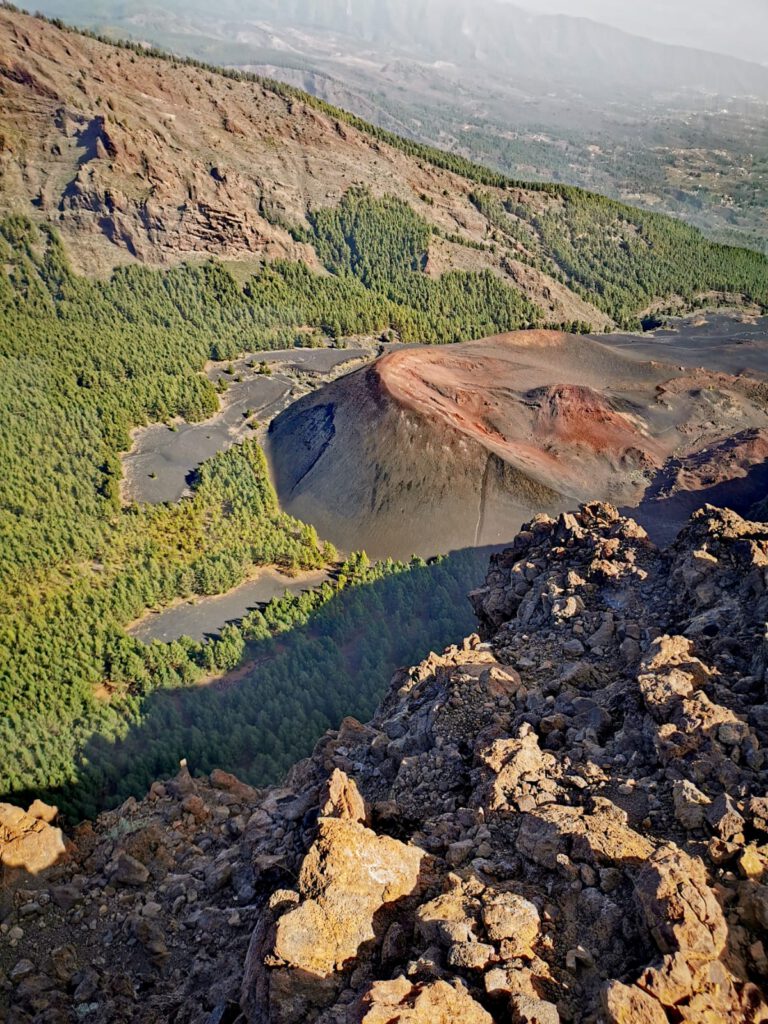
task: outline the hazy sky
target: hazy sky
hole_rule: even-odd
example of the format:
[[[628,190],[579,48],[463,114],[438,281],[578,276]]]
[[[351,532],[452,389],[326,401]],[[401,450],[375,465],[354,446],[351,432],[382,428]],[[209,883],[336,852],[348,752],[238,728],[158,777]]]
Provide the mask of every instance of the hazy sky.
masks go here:
[[[587,17],[665,42],[696,47],[729,54],[762,63],[768,63],[768,0],[511,0],[519,6],[543,13],[560,13]]]
[[[506,0],[516,6],[540,13],[582,16],[660,41],[728,54],[759,63],[768,64],[768,0]],[[109,13],[145,6],[148,10],[184,7],[183,0],[174,0],[169,4],[161,0],[129,0],[128,4],[120,0],[45,0],[35,3],[30,0],[25,7],[59,15],[74,22],[78,22],[78,15],[99,13],[108,18]],[[244,13],[249,10],[248,0],[241,0],[241,7]],[[353,11],[358,0],[346,0]],[[237,8],[238,4],[230,2],[224,5],[228,9]],[[191,5],[196,10],[207,5],[196,2]],[[311,9],[314,0],[304,0],[307,9]],[[476,0],[460,0],[471,7]],[[210,5],[212,15],[218,10],[215,3]]]

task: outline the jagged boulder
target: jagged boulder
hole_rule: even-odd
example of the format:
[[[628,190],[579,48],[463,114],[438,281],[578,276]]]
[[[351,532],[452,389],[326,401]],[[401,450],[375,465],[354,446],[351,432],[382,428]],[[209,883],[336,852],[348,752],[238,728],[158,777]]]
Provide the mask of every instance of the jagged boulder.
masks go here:
[[[505,954],[509,958],[519,958],[530,959],[533,955],[533,948],[539,936],[541,925],[540,916],[537,908],[531,901],[513,893],[501,893],[497,896],[493,896],[483,902],[482,917],[486,932],[491,941],[498,943],[506,942]]]
[[[331,774],[320,795],[320,817],[337,817],[351,821],[365,822],[367,818],[367,810],[365,802],[356,785],[344,772],[336,767]]]
[[[396,903],[418,892],[424,852],[383,835],[379,836],[353,819],[320,818],[318,836],[305,857],[298,879],[298,899],[295,905],[282,909],[250,948],[246,970],[243,1002],[248,1020],[292,1024],[309,1021],[343,988],[351,962],[364,957],[382,940]]]
[[[638,901],[654,939],[660,950],[665,953],[681,952],[689,963],[705,962],[718,959],[724,951],[727,939],[727,927],[720,904],[709,885],[704,866],[698,858],[691,857],[676,847],[668,846],[661,848],[651,856],[636,877],[635,886]]]
[[[390,981],[381,981],[374,983],[361,999],[352,1020],[356,1024],[492,1024],[493,1019],[488,1012],[469,995],[465,988],[457,984],[452,985],[440,980],[426,984],[413,984],[406,978],[401,976]]]
[[[67,855],[67,844],[63,832],[49,823],[56,816],[49,813],[51,809],[36,800],[27,814],[21,808],[7,804],[0,804],[0,876],[2,880],[27,874],[35,875],[61,861]]]
[[[661,1004],[649,994],[634,986],[629,986],[613,980],[604,990],[603,1009],[610,1024],[668,1024],[668,1017]]]

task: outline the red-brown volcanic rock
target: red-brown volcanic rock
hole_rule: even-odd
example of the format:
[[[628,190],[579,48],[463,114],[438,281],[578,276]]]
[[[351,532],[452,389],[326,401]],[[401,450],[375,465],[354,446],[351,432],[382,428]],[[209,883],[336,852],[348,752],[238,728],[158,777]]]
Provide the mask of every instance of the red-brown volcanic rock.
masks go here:
[[[740,510],[747,509],[756,503],[761,503],[760,514],[766,511],[765,504],[768,493],[768,434],[765,430],[749,429],[680,457],[671,458],[649,488],[638,510],[638,517],[651,524],[657,541],[667,542],[673,540],[681,520],[703,506],[719,504]]]
[[[549,331],[528,331],[447,347],[415,347],[391,352],[369,367],[338,381],[292,406],[271,425],[269,447],[276,483],[283,504],[290,512],[310,521],[344,548],[363,546],[374,554],[428,554],[461,546],[502,542],[531,512],[560,510],[595,496],[626,506],[636,506],[669,458],[687,456],[747,428],[768,427],[768,419],[735,378],[702,372],[686,376],[665,365],[636,361],[593,340]]]
[[[297,97],[282,96],[264,84],[234,80],[205,70],[150,56],[140,56],[0,6],[0,214],[12,213],[55,224],[77,269],[103,274],[120,263],[172,264],[211,255],[248,264],[284,258],[318,265],[314,248],[295,241],[284,225],[305,223],[307,210],[336,205],[353,183],[363,183],[375,195],[393,195],[408,203],[437,231],[430,244],[430,274],[490,269],[533,301],[552,322],[585,321],[599,331],[612,323],[608,316],[563,283],[518,258],[507,246],[494,253],[444,239],[448,233],[471,243],[482,243],[492,225],[471,200],[476,184],[458,175],[426,164]],[[536,191],[489,188],[483,190],[497,201],[511,200],[529,210],[560,216],[561,198]]]

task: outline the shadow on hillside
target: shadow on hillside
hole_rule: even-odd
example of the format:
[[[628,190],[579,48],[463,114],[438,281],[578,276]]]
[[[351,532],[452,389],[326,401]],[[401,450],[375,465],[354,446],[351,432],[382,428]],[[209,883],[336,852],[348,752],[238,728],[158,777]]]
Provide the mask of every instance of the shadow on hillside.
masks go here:
[[[152,781],[175,775],[180,759],[187,758],[191,771],[207,773],[218,767],[236,773],[242,780],[257,786],[276,783],[296,761],[310,754],[319,737],[347,716],[369,720],[397,668],[419,662],[432,650],[439,651],[476,630],[477,624],[466,594],[485,579],[490,550],[459,551],[441,561],[344,591],[315,613],[306,625],[295,626],[270,639],[249,644],[242,665],[207,685],[156,691],[143,700],[139,720],[116,743],[95,734],[86,747],[76,784],[45,796],[63,809],[72,822],[120,803],[129,796],[143,797]]]
[[[670,495],[664,493],[665,488],[672,484],[674,474],[681,466],[675,463],[655,480],[638,507],[621,509],[622,514],[632,517],[642,524],[654,541],[663,546],[672,543],[693,513],[707,504],[730,509],[742,516],[748,516],[751,507],[768,496],[768,461],[752,465],[744,476],[724,481],[693,491],[683,491]],[[689,465],[695,470],[695,460],[688,460]],[[735,447],[736,440],[731,438],[731,447]]]
[[[114,741],[95,733],[86,745],[76,781],[60,790],[0,796],[21,806],[39,795],[62,808],[70,822],[92,817],[132,795],[142,798],[153,780],[173,776],[184,757],[193,771],[206,773],[220,766],[254,785],[275,784],[296,761],[309,754],[325,730],[337,727],[345,715],[368,721],[398,667],[419,663],[432,650],[439,651],[477,629],[466,594],[485,579],[491,548],[458,551],[439,562],[342,592],[312,616],[307,625],[293,626],[269,640],[249,643],[241,665],[206,686],[158,690],[146,697],[120,740]],[[729,507],[742,514],[768,494],[768,462],[752,466],[743,478],[668,497],[658,487],[639,508],[622,510],[642,522],[657,543],[670,543],[693,511],[706,503]]]

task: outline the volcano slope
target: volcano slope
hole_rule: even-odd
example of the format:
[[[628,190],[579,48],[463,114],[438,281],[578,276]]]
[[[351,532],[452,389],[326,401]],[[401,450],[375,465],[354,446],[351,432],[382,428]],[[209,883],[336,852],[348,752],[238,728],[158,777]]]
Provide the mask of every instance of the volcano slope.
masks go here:
[[[506,542],[532,511],[560,512],[594,495],[622,506],[639,506],[644,523],[666,530],[688,517],[707,474],[672,474],[671,461],[709,450],[708,466],[717,463],[717,479],[726,480],[737,462],[744,507],[757,498],[744,464],[762,463],[763,432],[768,426],[761,384],[748,378],[637,361],[594,340],[551,331],[525,331],[454,346],[400,349],[294,404],[271,424],[267,447],[282,505],[343,546],[363,547],[376,556],[430,555],[455,548]],[[694,494],[687,502],[669,500],[683,487]]]

